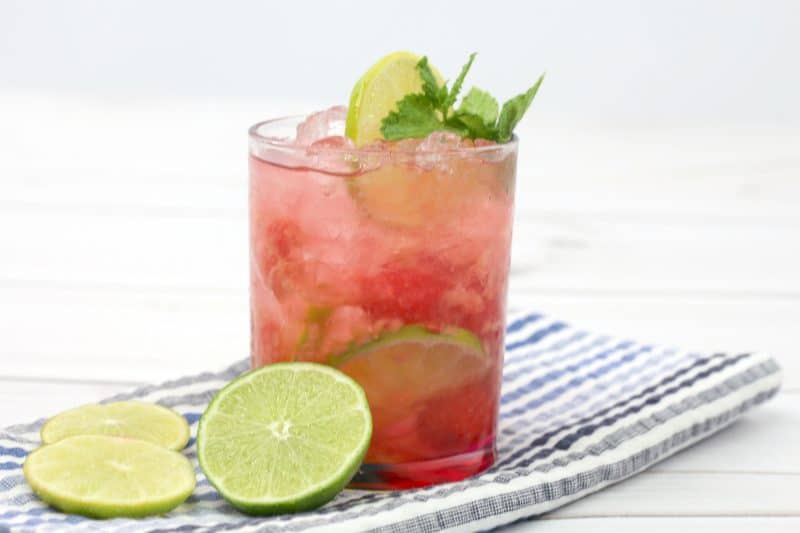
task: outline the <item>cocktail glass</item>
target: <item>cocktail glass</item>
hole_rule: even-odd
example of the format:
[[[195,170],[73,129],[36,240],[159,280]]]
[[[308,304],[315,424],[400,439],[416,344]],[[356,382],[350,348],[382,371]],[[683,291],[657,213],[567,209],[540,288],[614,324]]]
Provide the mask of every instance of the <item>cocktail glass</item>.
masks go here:
[[[423,140],[377,143],[356,150],[344,140],[338,121],[324,122],[310,143],[298,142],[309,126],[300,117],[264,121],[250,128],[251,363],[253,367],[283,361],[308,361],[333,365],[357,380],[365,389],[373,416],[373,437],[365,463],[351,485],[363,488],[409,488],[462,479],[487,469],[493,463],[502,365],[506,291],[509,267],[517,144],[516,138],[505,144],[465,141],[440,131]]]

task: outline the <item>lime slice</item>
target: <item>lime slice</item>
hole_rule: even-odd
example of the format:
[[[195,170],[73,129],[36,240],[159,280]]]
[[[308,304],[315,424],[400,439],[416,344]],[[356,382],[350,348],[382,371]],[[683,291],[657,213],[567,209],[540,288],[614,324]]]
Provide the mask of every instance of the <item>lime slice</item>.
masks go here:
[[[419,325],[409,325],[381,336],[375,340],[343,354],[330,358],[329,363],[354,378],[364,387],[372,405],[372,398],[388,398],[407,397],[408,390],[422,389],[433,395],[443,388],[451,387],[470,380],[474,374],[484,372],[489,364],[489,360],[484,351],[480,340],[468,330],[453,328],[441,333],[435,333]],[[403,390],[407,393],[398,396],[393,392]]]
[[[443,398],[457,400],[464,396],[464,391],[490,381],[494,378],[491,359],[486,354],[479,339],[466,330],[454,329],[441,333],[434,333],[418,325],[411,325],[381,336],[376,340],[344,354],[331,358],[329,362],[361,384],[365,391],[371,408],[375,430],[375,439],[367,457],[367,462],[403,462],[404,458],[417,457],[426,453],[416,443],[411,450],[399,436],[407,433],[408,425],[415,425],[417,416],[429,408],[431,402],[443,406]]]
[[[359,206],[372,218],[384,224],[401,228],[412,228],[446,222],[473,215],[476,207],[481,205],[481,200],[489,197],[490,192],[483,183],[471,178],[475,177],[464,172],[454,175],[438,170],[411,169],[400,165],[384,165],[374,170],[367,172],[348,180],[348,190]]]
[[[347,180],[348,192],[359,207],[372,219],[386,225],[401,229],[433,227],[441,225],[463,227],[466,220],[484,223],[483,217],[502,213],[510,207],[506,189],[509,179],[513,177],[513,169],[508,169],[508,160],[492,163],[471,158],[449,158],[432,167],[405,164],[400,161],[388,163],[354,176]],[[470,235],[470,231],[462,231],[466,235]]]
[[[134,401],[113,402],[115,403],[85,405],[62,413],[50,419],[42,428],[40,434],[43,444],[51,444],[68,437],[79,435],[103,435],[134,438],[144,440],[174,450],[181,450],[188,442],[190,433],[188,423],[184,417],[172,410],[159,405]]]
[[[121,517],[140,517],[167,512],[185,501],[195,488],[195,473],[189,461],[181,454],[142,440],[96,435],[70,437],[40,448],[28,455],[23,466],[24,475],[31,487],[42,500],[62,511],[100,518]]]
[[[396,103],[407,94],[421,92],[422,81],[416,67],[421,57],[409,52],[401,51],[386,56],[378,61],[361,77],[352,90],[349,105],[345,133],[359,146],[381,139],[380,127],[382,119],[390,112],[396,109]],[[439,83],[443,82],[438,72],[431,68]]]
[[[371,416],[364,392],[358,384],[340,372],[327,366],[310,363],[276,363],[253,371],[230,383],[217,394],[202,417],[198,429],[198,459],[207,478],[232,505],[247,513],[260,515],[309,510],[326,503],[342,490],[358,469],[368,448],[372,430]]]
[[[432,218],[428,216],[440,198],[436,194],[443,188],[435,173],[428,171],[411,171],[398,165],[385,165],[347,181],[349,192],[361,209],[365,210],[370,217],[380,222],[391,226],[409,228],[422,226]]]

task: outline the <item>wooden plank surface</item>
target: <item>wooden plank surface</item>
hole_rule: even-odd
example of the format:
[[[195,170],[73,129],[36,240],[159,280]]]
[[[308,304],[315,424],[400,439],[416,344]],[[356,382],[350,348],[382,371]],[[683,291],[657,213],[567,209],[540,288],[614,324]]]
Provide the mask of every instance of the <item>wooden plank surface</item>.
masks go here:
[[[586,531],[594,533],[673,533],[677,531],[693,532],[700,531],[711,533],[751,533],[755,532],[794,533],[800,529],[800,517],[708,517],[685,517],[663,516],[639,517],[590,517],[552,518],[548,516],[533,520],[520,522],[508,527],[503,531],[510,532],[534,531],[538,533],[571,533],[577,531]]]
[[[0,428],[19,423],[25,423],[51,416],[69,408],[97,401],[129,389],[134,386],[133,382],[106,383],[102,382],[63,380],[52,378],[36,379],[11,375],[6,375],[4,370],[0,383]]]
[[[702,216],[798,216],[796,200],[800,191],[800,128],[789,125],[734,125],[677,127],[634,124],[607,125],[555,122],[543,117],[523,125],[518,134],[522,140],[518,186],[521,209],[682,214]],[[246,143],[244,133],[255,117],[278,116],[322,108],[315,102],[272,102],[262,99],[223,101],[161,100],[115,101],[19,91],[0,91],[0,170],[7,181],[42,184],[79,182],[138,184],[185,184],[179,198],[194,199],[193,186],[200,183],[223,187],[244,180],[247,164],[242,156]],[[46,126],[50,139],[66,139],[70,142],[49,142],[43,153],[41,131]],[[68,201],[84,202],[78,194]]]
[[[800,223],[691,223],[684,221],[574,214],[518,216],[513,252],[516,287],[553,290],[681,291],[702,293],[780,296],[786,298],[800,298],[800,238]],[[0,248],[4,250],[4,260],[0,265],[0,280],[40,281],[84,284],[95,283],[151,286],[227,288],[246,286],[247,236],[245,215],[211,216],[195,212],[84,212],[6,209],[0,212]]]
[[[782,394],[726,429],[653,467],[649,472],[691,476],[695,474],[792,475],[800,476],[800,454],[795,453],[800,437],[800,394]],[[129,390],[137,384],[130,382],[111,383],[86,380],[63,380],[10,377],[0,379],[0,427],[13,423],[51,416],[67,408],[97,401],[110,395]],[[669,514],[667,507],[660,512]]]
[[[603,517],[664,516],[800,516],[797,506],[797,488],[800,484],[800,474],[745,473],[728,472],[722,473],[694,473],[687,475],[681,473],[663,472],[652,473],[646,472],[549,513],[551,517],[576,518],[591,516]]]
[[[3,341],[0,345],[0,359],[4,361],[4,373],[23,376],[117,380],[121,376],[139,381],[160,381],[179,375],[225,366],[248,355],[249,321],[246,289],[141,288],[97,283],[71,286],[32,282],[0,283],[0,325]],[[539,310],[594,331],[628,337],[638,340],[699,351],[764,351],[775,355],[785,368],[785,390],[800,390],[800,363],[794,338],[788,334],[800,312],[800,301],[753,298],[711,298],[700,296],[649,296],[569,293],[565,294],[533,290],[516,290],[512,282],[512,307]]]
[[[592,330],[701,351],[765,351],[777,357],[784,369],[784,393],[730,428],[634,478],[532,521],[515,524],[508,531],[678,531],[794,531],[800,528],[800,454],[800,359],[794,334],[800,303],[800,129],[787,126],[652,127],[637,125],[540,124],[519,133],[522,138],[509,306],[543,311]],[[0,284],[0,426],[49,415],[65,407],[93,401],[133,386],[226,365],[247,355],[248,342],[245,130],[252,118],[309,109],[309,103],[229,102],[113,102],[17,92],[0,94]],[[52,139],[43,151],[41,132],[46,123]]]

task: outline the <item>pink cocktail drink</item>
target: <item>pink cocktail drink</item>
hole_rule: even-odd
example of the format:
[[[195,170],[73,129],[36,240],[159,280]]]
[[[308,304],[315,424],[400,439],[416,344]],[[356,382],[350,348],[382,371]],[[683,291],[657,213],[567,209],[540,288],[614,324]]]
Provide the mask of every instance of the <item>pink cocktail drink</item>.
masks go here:
[[[438,131],[426,139],[376,143],[356,150],[341,134],[342,107],[333,109],[305,120],[285,119],[258,124],[250,130],[250,195],[252,366],[284,361],[309,361],[333,365],[356,379],[365,389],[373,416],[374,431],[368,456],[353,486],[377,488],[404,488],[460,479],[483,470],[492,465],[502,363],[506,285],[508,277],[517,141],[501,144],[471,141]]]

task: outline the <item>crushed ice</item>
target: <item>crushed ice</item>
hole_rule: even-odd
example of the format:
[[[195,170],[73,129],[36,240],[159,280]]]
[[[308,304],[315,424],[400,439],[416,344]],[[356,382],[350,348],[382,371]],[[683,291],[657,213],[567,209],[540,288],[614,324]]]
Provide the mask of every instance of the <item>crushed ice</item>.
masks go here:
[[[297,126],[295,143],[300,146],[310,146],[316,142],[331,136],[343,135],[344,131],[344,126],[347,114],[347,106],[338,105],[325,110],[314,113],[310,115],[301,123]]]
[[[293,149],[276,150],[276,154],[271,154],[271,160],[292,167],[301,166],[343,175],[349,175],[374,168],[383,164],[389,159],[397,157],[399,161],[408,161],[427,169],[431,169],[446,162],[452,152],[457,150],[489,146],[497,144],[483,139],[472,140],[448,131],[436,131],[421,139],[405,139],[391,142],[383,140],[379,140],[357,149],[352,140],[344,136],[347,106],[338,105],[325,110],[313,113],[296,126],[296,138],[288,142]],[[462,156],[471,157],[477,156],[468,150]]]

